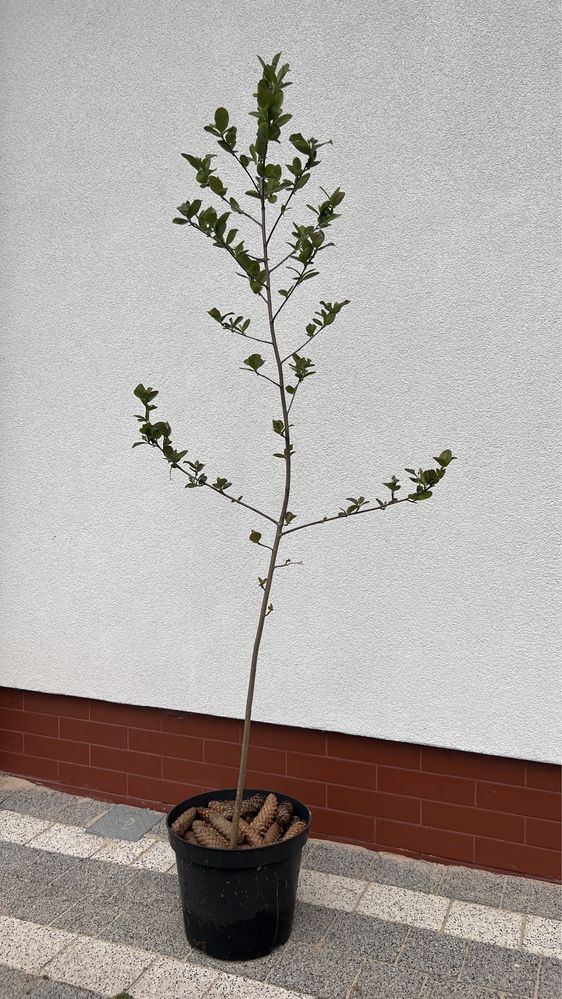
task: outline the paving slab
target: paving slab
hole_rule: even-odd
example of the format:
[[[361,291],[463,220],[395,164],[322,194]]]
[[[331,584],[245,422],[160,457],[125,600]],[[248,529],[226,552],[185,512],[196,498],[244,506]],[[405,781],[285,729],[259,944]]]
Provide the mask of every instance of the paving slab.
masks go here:
[[[270,984],[259,983],[243,978],[226,975],[220,975],[208,995],[208,999],[315,999],[311,996],[300,993],[290,992],[280,987]]]
[[[378,883],[407,888],[430,894],[439,892],[439,887],[444,875],[445,870],[442,866],[414,859],[382,853],[373,855],[375,859],[372,871],[372,879]]]
[[[386,920],[429,929],[441,929],[450,903],[444,898],[390,885],[370,884],[357,906],[359,912]]]
[[[480,987],[438,979],[434,979],[428,978],[422,993],[422,999],[512,999],[503,993],[500,993],[496,990],[481,989]]]
[[[49,927],[37,926],[30,932],[28,923],[9,917],[0,916],[0,963],[31,973],[37,973],[52,957],[72,943],[75,937],[67,932]]]
[[[467,954],[460,978],[465,983],[490,988],[494,987],[511,995],[532,999],[535,994],[539,971],[540,960],[537,956],[519,951],[508,950],[491,945],[479,943],[469,943]]]
[[[305,867],[327,873],[353,878],[358,877],[364,880],[370,880],[377,861],[377,855],[367,849],[322,841],[317,841],[303,862]]]
[[[505,881],[505,876],[470,868],[454,867],[446,867],[440,888],[440,894],[453,899],[479,903],[499,908],[502,900]],[[515,911],[522,911],[520,908]]]
[[[425,977],[423,973],[416,969],[395,967],[390,965],[368,962],[362,968],[352,994],[360,999],[414,999],[418,999]]]
[[[322,874],[313,870],[305,869],[300,872],[298,891],[300,899],[311,904],[324,905],[350,911],[354,909],[364,891],[366,886],[365,882],[359,880],[331,874]]]
[[[470,940],[490,943],[509,948],[518,948],[520,944],[523,925],[523,917],[520,913],[505,912],[474,903],[454,901],[445,921],[444,932]]]
[[[316,948],[304,945],[288,944],[268,977],[268,982],[290,990],[310,993],[319,999],[346,999],[349,990],[356,980],[362,964],[359,958],[341,952],[335,952],[326,947]]]
[[[10,810],[41,819],[53,821],[61,821],[61,814],[72,805],[76,803],[77,797],[68,794],[44,787],[33,785],[25,789],[17,790],[0,804],[0,810]]]
[[[528,951],[562,959],[562,924],[556,920],[546,919],[538,916],[530,915],[526,917],[523,939],[523,948]]]
[[[336,951],[345,952],[364,958],[373,959],[390,963],[396,960],[407,937],[408,928],[401,924],[389,922],[355,912],[350,913],[340,912],[326,937],[326,946]]]
[[[154,955],[142,950],[99,940],[80,938],[47,964],[44,971],[52,978],[108,995],[113,995],[125,990],[137,979],[153,960]]]
[[[538,993],[539,999],[559,999],[562,994],[562,962],[557,958],[542,957],[539,975],[539,984]]]
[[[98,836],[134,842],[139,839],[150,829],[158,823],[161,818],[161,813],[123,804],[118,804],[113,806],[98,819],[88,826],[88,833]]]
[[[328,931],[338,916],[338,911],[321,906],[314,905],[297,900],[292,928],[291,939],[294,943],[319,944],[325,938]]]
[[[135,983],[130,988],[130,994],[137,999],[164,999],[168,997],[175,999],[196,999],[208,995],[209,990],[218,977],[218,972],[185,964],[184,962],[160,959],[156,959]]]
[[[502,909],[523,912],[560,920],[562,919],[562,885],[525,878],[519,878],[508,876],[505,880],[505,887],[502,902]]]
[[[140,897],[134,907],[126,908],[117,914],[108,931],[103,934],[104,938],[116,943],[121,943],[151,951],[160,954],[176,958],[186,958],[191,949],[186,938],[181,910],[174,907],[173,911],[164,915],[151,904],[145,904]]]
[[[413,968],[440,978],[457,978],[461,970],[466,951],[466,942],[462,939],[444,935],[435,931],[411,928],[408,934],[405,944],[400,952],[397,964],[399,968]]]
[[[30,844],[36,849],[63,854],[67,856],[82,857],[88,857],[98,851],[103,841],[89,837],[84,830],[74,826],[57,823],[53,823],[47,829],[34,837]]]
[[[189,963],[208,968],[232,975],[263,982],[271,973],[282,957],[285,947],[277,949],[270,954],[258,959],[240,962],[233,962],[221,960],[212,957],[199,950],[191,949],[188,958]]]

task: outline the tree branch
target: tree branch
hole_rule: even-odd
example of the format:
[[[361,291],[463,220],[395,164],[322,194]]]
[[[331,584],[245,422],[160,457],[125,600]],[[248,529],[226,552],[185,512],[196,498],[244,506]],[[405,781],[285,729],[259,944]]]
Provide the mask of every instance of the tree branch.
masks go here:
[[[352,513],[335,515],[330,517],[326,517],[294,527],[288,529],[283,532],[283,536],[315,525],[337,520],[344,520],[357,515],[372,512],[380,511],[405,502],[414,503],[416,500],[410,500],[407,496],[402,499],[390,501],[383,507],[371,507],[363,508]]]
[[[241,498],[237,498],[226,492],[215,488],[209,482],[202,484],[209,488],[215,493],[222,495],[231,502],[239,505],[257,514],[267,520],[277,525],[277,520],[273,517],[247,503],[243,502]],[[156,440],[148,443],[155,447],[163,454],[163,448]],[[190,473],[180,465],[174,466],[186,476],[190,477]]]

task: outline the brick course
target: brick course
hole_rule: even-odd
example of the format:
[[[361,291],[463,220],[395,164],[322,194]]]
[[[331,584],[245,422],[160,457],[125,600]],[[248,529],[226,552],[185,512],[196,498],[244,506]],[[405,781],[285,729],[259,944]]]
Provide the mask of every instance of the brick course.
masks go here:
[[[552,765],[275,725],[257,722],[252,730],[248,785],[296,795],[313,809],[313,835],[409,855],[560,881],[561,813],[560,768]],[[242,731],[239,720],[0,687],[0,769],[73,793],[161,809],[202,791],[235,786]]]

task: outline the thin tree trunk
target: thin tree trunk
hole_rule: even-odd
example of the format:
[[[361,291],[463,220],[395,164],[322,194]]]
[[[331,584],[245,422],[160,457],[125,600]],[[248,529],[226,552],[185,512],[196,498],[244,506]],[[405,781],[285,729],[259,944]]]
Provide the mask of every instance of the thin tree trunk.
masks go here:
[[[245,784],[251,723],[252,708],[258,659],[272,586],[277,557],[289,502],[291,483],[291,466],[289,416],[284,385],[283,363],[277,342],[272,300],[266,225],[266,215],[264,189],[262,181],[261,202],[261,226],[263,253],[263,263],[266,277],[265,284],[270,335],[276,362],[285,435],[285,482],[282,506],[277,523],[261,605],[253,648],[246,704],[239,772],[231,835],[230,849],[237,848],[238,826]]]

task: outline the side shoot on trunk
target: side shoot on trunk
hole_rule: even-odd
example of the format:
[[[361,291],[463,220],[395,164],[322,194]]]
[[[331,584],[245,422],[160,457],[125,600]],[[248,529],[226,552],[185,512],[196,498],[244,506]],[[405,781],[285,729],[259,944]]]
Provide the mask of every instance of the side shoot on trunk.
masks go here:
[[[291,411],[303,383],[315,373],[313,360],[305,354],[323,330],[334,322],[348,301],[323,302],[305,328],[304,340],[285,354],[280,344],[278,326],[280,314],[301,284],[316,277],[319,255],[334,244],[326,241],[326,231],[335,221],[345,193],[337,188],[330,194],[321,188],[324,197],[318,204],[305,206],[312,216],[301,223],[293,222],[287,251],[274,261],[274,235],[279,236],[293,198],[307,185],[319,164],[318,151],[327,143],[295,132],[289,136],[292,160],[283,165],[268,158],[272,144],[280,144],[281,132],[292,116],[282,110],[289,66],[281,63],[278,53],[268,65],[261,59],[262,72],[255,95],[257,106],[251,114],[257,121],[257,134],[247,153],[237,149],[237,130],[224,107],[216,110],[213,123],[205,127],[225,153],[236,160],[249,183],[245,208],[230,194],[214,167],[215,154],[200,156],[182,154],[194,170],[199,187],[209,190],[226,208],[204,207],[199,199],[183,202],[173,223],[194,229],[235,260],[237,272],[249,285],[250,291],[265,305],[266,321],[258,336],[250,333],[251,319],[213,307],[208,313],[225,331],[259,344],[269,362],[256,351],[243,360],[244,370],[270,382],[277,394],[279,408],[271,429],[282,441],[274,457],[284,462],[284,482],[280,507],[276,515],[259,509],[231,490],[232,484],[225,476],[209,481],[204,464],[197,459],[185,460],[188,450],[175,450],[170,423],[152,420],[158,390],[139,384],[133,392],[144,406],[144,413],[137,415],[141,437],[132,447],[146,444],[160,452],[168,463],[187,478],[186,488],[206,488],[258,515],[271,532],[266,542],[259,530],[251,530],[249,541],[270,551],[266,574],[258,579],[262,595],[251,659],[239,773],[230,847],[234,849],[246,774],[252,707],[258,658],[266,618],[273,609],[270,599],[275,570],[292,564],[290,559],[279,562],[279,550],[286,535],[320,524],[429,499],[454,456],[448,448],[433,459],[436,467],[406,469],[411,483],[405,496],[397,497],[403,486],[394,474],[385,484],[387,498],[369,502],[364,496],[348,497],[338,513],[293,526],[296,515],[289,509],[293,453]],[[256,240],[250,245],[231,224],[238,215]],[[285,273],[284,288],[276,288],[280,273]]]

